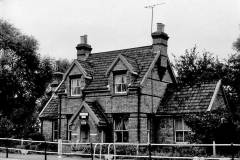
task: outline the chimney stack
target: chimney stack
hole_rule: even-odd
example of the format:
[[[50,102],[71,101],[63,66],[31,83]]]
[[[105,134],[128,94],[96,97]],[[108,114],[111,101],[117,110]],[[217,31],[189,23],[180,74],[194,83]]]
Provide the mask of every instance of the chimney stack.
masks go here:
[[[84,36],[80,36],[80,45],[79,43],[76,47],[77,51],[77,59],[80,60],[84,61],[88,58],[91,53],[92,47],[91,49],[91,45],[87,44],[87,35],[82,35]]]
[[[167,52],[168,41],[169,37],[164,31],[164,29],[165,25],[162,23],[157,23],[157,31],[153,32],[151,36],[152,36],[153,42],[153,48],[154,52],[158,52],[161,51],[161,55],[167,57],[168,57]]]

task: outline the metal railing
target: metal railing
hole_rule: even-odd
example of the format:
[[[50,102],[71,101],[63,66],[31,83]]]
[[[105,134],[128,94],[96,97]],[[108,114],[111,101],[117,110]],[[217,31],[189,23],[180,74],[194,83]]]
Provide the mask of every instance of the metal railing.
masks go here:
[[[58,140],[58,142],[38,141],[18,139],[4,138],[0,138],[0,157],[5,158],[21,156],[25,157],[29,156],[29,157],[37,155],[42,157],[41,159],[47,160],[49,157],[54,156],[60,158],[67,155],[70,160],[72,156],[79,157],[84,157],[92,160],[96,159],[100,160],[105,159],[113,159],[115,160],[120,158],[123,159],[135,158],[152,159],[189,159],[198,160],[207,159],[212,160],[223,159],[237,159],[240,155],[240,144],[214,144],[216,143],[208,144],[164,144],[142,143],[77,143],[63,142],[62,140]]]

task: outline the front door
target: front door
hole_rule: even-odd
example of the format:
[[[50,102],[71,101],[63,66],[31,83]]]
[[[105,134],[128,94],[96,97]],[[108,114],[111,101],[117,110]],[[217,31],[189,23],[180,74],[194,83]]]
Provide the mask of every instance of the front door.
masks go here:
[[[89,142],[90,130],[89,125],[87,124],[85,125],[81,125],[80,130],[80,138],[82,143],[84,143]]]

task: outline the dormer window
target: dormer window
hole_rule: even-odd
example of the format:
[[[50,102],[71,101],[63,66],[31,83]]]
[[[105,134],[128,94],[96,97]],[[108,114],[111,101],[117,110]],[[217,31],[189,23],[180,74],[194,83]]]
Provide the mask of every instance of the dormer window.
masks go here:
[[[81,94],[81,78],[73,78],[75,79],[71,79],[71,96],[80,96]]]
[[[118,73],[114,75],[114,85],[115,93],[126,93],[127,89],[127,80],[126,73]]]

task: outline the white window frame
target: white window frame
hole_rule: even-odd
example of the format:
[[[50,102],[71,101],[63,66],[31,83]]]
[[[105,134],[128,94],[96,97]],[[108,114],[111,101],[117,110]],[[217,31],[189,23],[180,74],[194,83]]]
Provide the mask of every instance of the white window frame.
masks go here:
[[[80,96],[81,94],[81,78],[72,78],[71,80],[70,78],[71,87],[70,91],[71,89],[70,93],[71,91],[71,96]],[[79,93],[74,93],[74,90],[77,88],[79,88]],[[80,82],[77,82],[78,81]],[[77,85],[78,84],[80,85]]]
[[[174,120],[174,126],[175,132],[174,130],[175,134],[174,132],[175,138],[175,143],[181,143],[185,144],[189,142],[187,140],[186,142],[185,132],[189,132],[190,133],[191,132],[190,128],[185,124],[187,123],[185,123],[183,118],[182,118],[178,118]],[[183,137],[183,141],[182,142],[178,141],[177,140],[177,132],[182,132]],[[182,129],[176,129],[176,127],[177,121],[180,119],[181,119],[181,121]]]
[[[117,136],[117,133],[121,133],[122,137],[121,141],[117,141],[117,138],[113,140],[115,141],[113,142],[125,143],[129,142],[129,129],[128,131],[127,126],[125,130],[119,129],[116,128],[116,119],[114,119],[114,137],[118,137]],[[120,120],[120,125],[123,125],[127,123],[125,122],[129,123],[129,119],[127,117],[127,121],[126,118],[120,117],[117,118]],[[128,134],[128,138],[127,141],[124,141],[124,133],[127,133]]]
[[[127,91],[127,75],[125,74],[115,74],[114,77],[114,89],[115,93],[120,94],[126,93]],[[125,79],[125,83],[119,83],[116,81],[117,77],[120,77]],[[121,91],[118,91],[117,87],[119,86],[117,85],[120,85]],[[125,91],[124,89],[125,87]]]

